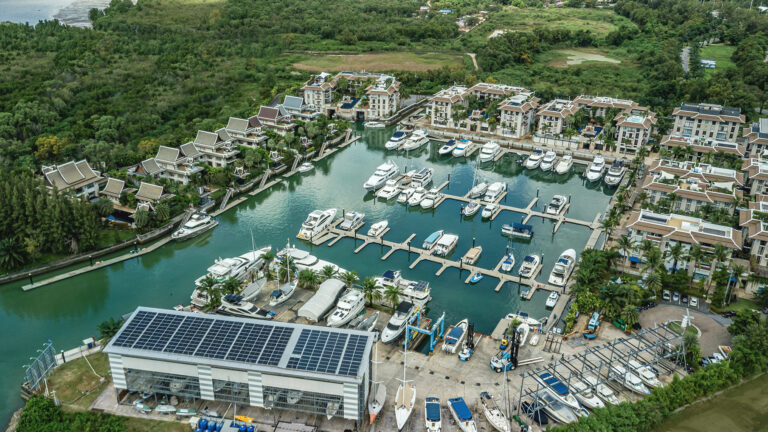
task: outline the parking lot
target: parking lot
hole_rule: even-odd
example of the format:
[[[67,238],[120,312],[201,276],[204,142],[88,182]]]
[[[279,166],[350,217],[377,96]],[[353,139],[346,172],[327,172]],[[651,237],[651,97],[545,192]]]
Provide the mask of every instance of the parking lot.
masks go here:
[[[717,315],[713,314],[707,311],[702,311],[695,308],[688,308],[690,314],[693,318],[692,323],[700,332],[699,342],[701,347],[702,355],[710,355],[718,350],[718,345],[730,345],[732,339],[727,330],[727,322],[731,321]],[[643,328],[647,328],[670,321],[680,321],[686,312],[686,306],[673,304],[661,304],[657,306],[640,312],[640,323]]]

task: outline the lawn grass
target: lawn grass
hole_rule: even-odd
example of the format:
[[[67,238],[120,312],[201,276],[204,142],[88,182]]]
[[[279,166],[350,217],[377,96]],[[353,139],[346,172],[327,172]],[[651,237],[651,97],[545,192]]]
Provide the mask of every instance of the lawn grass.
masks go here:
[[[631,67],[635,66],[634,62],[630,59],[624,56],[618,51],[615,52],[607,50],[595,48],[570,48],[566,49],[559,49],[547,51],[537,56],[535,61],[557,68],[567,68],[577,66],[588,66],[601,67],[608,66]]]
[[[127,431],[132,432],[188,432],[191,430],[188,423],[160,421],[131,417],[126,420],[125,424]]]
[[[104,382],[100,382],[100,378],[96,376],[83,358],[77,359],[66,363],[54,369],[48,380],[49,389],[56,391],[56,395],[65,407],[86,410],[111,380],[107,355],[102,353],[88,355],[88,360],[97,374],[104,377]]]
[[[716,60],[716,69],[706,69],[704,70],[711,74],[714,70],[723,70],[735,66],[735,64],[730,58],[737,47],[720,44],[716,44],[714,45],[709,45],[701,49],[700,54],[700,58],[703,60]]]
[[[516,7],[508,6],[501,12],[493,14],[486,22],[481,25],[482,31],[474,30],[488,37],[495,29],[503,29],[513,31],[531,31],[535,28],[545,28],[555,30],[568,30],[572,31],[587,30],[599,37],[603,37],[623,24],[632,27],[636,27],[632,22],[610,10],[563,8],[548,8],[544,9],[528,8],[521,9]]]
[[[292,66],[300,70],[333,72],[353,70],[388,71],[421,71],[440,68],[444,66],[464,64],[462,55],[456,54],[434,53],[392,52],[373,53],[350,55],[318,55],[297,57]]]
[[[763,307],[757,302],[751,299],[747,299],[739,298],[738,302],[734,302],[720,309],[721,312],[730,311],[751,310],[756,310],[760,311]]]

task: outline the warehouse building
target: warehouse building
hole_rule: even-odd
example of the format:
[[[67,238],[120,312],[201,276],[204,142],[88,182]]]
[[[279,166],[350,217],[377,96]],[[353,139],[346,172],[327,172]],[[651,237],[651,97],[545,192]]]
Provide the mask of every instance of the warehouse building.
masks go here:
[[[151,393],[207,401],[215,401],[325,415],[330,412],[337,417],[357,421],[363,419],[369,383],[371,347],[375,336],[368,332],[159,309],[138,307],[103,351],[108,354],[111,372],[116,391]]]

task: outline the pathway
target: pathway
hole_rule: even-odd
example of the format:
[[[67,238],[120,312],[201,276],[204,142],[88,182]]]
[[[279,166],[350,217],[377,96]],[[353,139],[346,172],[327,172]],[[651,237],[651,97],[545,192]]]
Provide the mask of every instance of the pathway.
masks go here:
[[[464,53],[467,55],[472,59],[473,64],[476,71],[479,70],[478,64],[476,60],[476,54],[474,53]]]

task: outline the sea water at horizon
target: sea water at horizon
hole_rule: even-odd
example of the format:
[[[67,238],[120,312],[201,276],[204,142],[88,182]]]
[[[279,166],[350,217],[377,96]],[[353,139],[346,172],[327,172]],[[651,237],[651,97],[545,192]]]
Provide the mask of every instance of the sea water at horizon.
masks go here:
[[[91,8],[102,9],[109,5],[109,0],[0,0],[0,22],[27,23],[31,25],[35,25],[42,20],[58,19],[63,23],[74,26],[89,27],[88,14]]]

